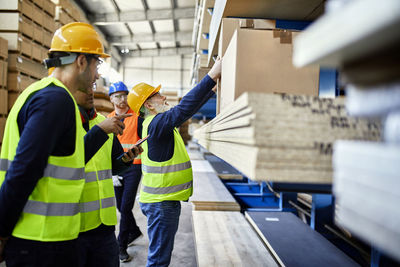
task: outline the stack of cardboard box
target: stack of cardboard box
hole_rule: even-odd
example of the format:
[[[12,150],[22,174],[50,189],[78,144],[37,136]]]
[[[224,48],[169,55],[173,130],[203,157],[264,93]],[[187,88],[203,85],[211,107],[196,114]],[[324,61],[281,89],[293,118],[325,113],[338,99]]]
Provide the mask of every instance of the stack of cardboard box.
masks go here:
[[[0,147],[2,142],[5,125],[6,119],[6,117],[8,113],[8,101],[7,80],[7,69],[8,61],[7,63],[8,53],[8,41],[0,37]]]

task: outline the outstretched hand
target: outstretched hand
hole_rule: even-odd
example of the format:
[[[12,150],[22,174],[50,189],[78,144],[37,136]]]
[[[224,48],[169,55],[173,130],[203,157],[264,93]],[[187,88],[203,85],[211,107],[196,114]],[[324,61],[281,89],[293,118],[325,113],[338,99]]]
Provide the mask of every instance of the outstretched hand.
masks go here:
[[[213,66],[209,72],[208,73],[209,76],[216,82],[221,76],[221,58],[218,56]]]
[[[125,127],[125,125],[121,120],[128,117],[132,116],[132,114],[125,114],[121,115],[117,115],[113,117],[106,119],[97,125],[107,134],[113,133],[117,135],[122,135]]]

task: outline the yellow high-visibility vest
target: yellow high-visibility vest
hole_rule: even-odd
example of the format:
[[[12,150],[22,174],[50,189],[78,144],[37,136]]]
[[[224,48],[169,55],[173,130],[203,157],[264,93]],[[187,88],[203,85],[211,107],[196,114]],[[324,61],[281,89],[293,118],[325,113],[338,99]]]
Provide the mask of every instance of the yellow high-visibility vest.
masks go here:
[[[26,204],[12,233],[13,236],[20,238],[39,241],[62,241],[76,239],[79,233],[80,225],[79,201],[84,185],[84,136],[86,132],[83,128],[78,107],[73,97],[66,87],[58,80],[52,77],[46,77],[39,81],[34,83],[24,90],[18,98],[10,112],[7,121],[1,150],[0,163],[0,185],[4,182],[6,172],[14,159],[20,138],[20,135],[17,122],[18,113],[31,94],[53,84],[65,89],[73,100],[75,107],[75,122],[76,126],[75,143],[75,150],[73,154],[68,156],[49,156],[47,165],[44,171],[44,175],[38,181]]]
[[[109,133],[109,138],[90,160],[85,167],[85,186],[80,201],[81,223],[80,231],[83,232],[97,228],[102,223],[106,225],[116,225],[117,221],[114,190],[112,179],[112,161],[111,157],[112,153],[112,148],[114,135]],[[103,115],[97,114],[96,118],[89,121],[89,129],[106,119]]]
[[[140,202],[145,203],[153,203],[168,200],[185,201],[192,195],[193,177],[190,159],[187,152],[183,141],[176,127],[174,130],[174,152],[172,158],[166,161],[158,162],[150,160],[148,156],[148,141],[142,144],[143,151],[142,154],[142,169],[143,175],[142,182],[142,186],[140,194]],[[143,123],[142,136],[147,136],[148,126],[155,116],[148,116]]]

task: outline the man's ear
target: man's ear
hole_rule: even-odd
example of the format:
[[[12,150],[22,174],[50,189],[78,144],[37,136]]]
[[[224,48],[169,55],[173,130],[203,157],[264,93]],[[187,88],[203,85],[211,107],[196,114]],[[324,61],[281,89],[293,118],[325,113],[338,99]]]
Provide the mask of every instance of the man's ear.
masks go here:
[[[86,69],[88,63],[86,58],[85,55],[81,54],[76,58],[75,62],[78,68],[79,72],[80,73],[84,72]]]
[[[144,105],[144,107],[150,110],[154,110],[154,107],[151,102],[152,101],[146,100],[143,105]]]

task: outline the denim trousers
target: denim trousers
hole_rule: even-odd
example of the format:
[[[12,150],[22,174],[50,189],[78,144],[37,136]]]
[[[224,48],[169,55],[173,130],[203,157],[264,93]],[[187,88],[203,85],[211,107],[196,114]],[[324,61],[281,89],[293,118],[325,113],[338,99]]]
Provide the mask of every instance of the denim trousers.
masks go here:
[[[78,266],[78,251],[77,240],[53,242],[44,242],[22,239],[14,237],[10,237],[5,247],[4,253],[6,266],[9,267],[52,267],[56,266],[65,267],[74,267]]]
[[[147,267],[155,266],[159,267],[163,266],[167,266],[170,264],[172,251],[174,246],[174,240],[178,227],[181,210],[181,205],[180,201],[162,201],[164,202],[150,203],[140,203],[140,206],[143,213],[147,218],[147,229],[149,240]]]
[[[99,227],[93,230],[86,232],[80,234],[77,241],[78,245],[79,252],[79,267],[119,267],[119,250],[117,241],[115,235],[115,227],[100,225]]]
[[[126,249],[128,245],[129,235],[133,235],[137,234],[141,232],[137,224],[132,211],[134,204],[138,188],[142,174],[141,169],[141,165],[134,164],[123,175],[122,186],[118,187],[114,187],[117,205],[117,209],[119,210],[121,216],[120,219],[120,226],[118,238],[119,247],[122,249]]]

